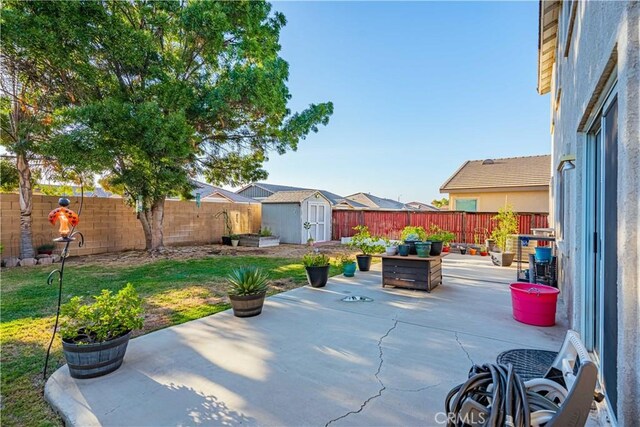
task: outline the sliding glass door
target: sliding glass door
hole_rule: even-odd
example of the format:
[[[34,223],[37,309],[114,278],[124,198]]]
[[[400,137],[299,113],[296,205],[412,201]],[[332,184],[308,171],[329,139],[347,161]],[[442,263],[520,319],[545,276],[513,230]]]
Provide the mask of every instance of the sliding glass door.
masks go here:
[[[586,261],[587,295],[585,299],[587,342],[598,359],[601,381],[612,410],[615,415],[617,399],[617,375],[618,319],[617,300],[618,296],[617,269],[617,178],[618,109],[617,100],[614,92],[607,100],[589,132],[586,163],[586,240]]]

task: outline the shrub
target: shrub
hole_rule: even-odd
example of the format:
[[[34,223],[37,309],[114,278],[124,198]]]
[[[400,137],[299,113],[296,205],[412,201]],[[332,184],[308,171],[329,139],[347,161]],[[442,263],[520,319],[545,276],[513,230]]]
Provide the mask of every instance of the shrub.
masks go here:
[[[102,290],[100,295],[93,297],[95,301],[91,304],[83,305],[81,298],[77,296],[72,298],[69,303],[65,304],[61,307],[61,322],[60,333],[64,340],[77,343],[97,343],[111,340],[123,335],[132,330],[141,328],[143,324],[143,317],[142,300],[137,294],[132,284],[128,284],[114,295],[110,290]]]
[[[318,253],[310,253],[303,256],[302,262],[305,267],[321,267],[328,266],[330,262],[329,257],[324,254]]]
[[[348,245],[352,247],[358,248],[364,255],[367,255],[384,252],[385,248],[382,244],[378,243],[379,239],[371,236],[369,232],[368,227],[360,225],[353,228],[357,232],[352,238]]]
[[[260,230],[259,235],[262,237],[268,237],[273,236],[273,234],[269,227],[265,227]]]
[[[426,233],[423,227],[419,226],[406,226],[403,230],[401,234],[401,240],[406,241],[426,241]]]
[[[426,240],[433,241],[441,241],[446,244],[452,242],[455,238],[455,234],[441,228],[434,224],[430,226],[429,234],[426,236]]]
[[[230,285],[228,293],[235,296],[244,296],[260,294],[267,291],[268,286],[269,276],[265,271],[257,267],[245,267],[243,268],[235,269],[228,275],[227,280]]]
[[[517,214],[513,212],[511,205],[505,205],[505,207],[499,209],[497,215],[492,218],[497,223],[491,234],[491,238],[494,239],[496,244],[503,252],[506,251],[506,242],[509,235],[516,234],[518,231],[518,218]]]
[[[344,255],[340,255],[337,259],[336,265],[341,268],[343,268],[347,265],[351,264],[355,262],[355,258],[352,256],[342,254]]]
[[[48,243],[40,245],[35,249],[38,251],[44,252],[47,251],[52,251],[55,249],[55,245],[52,243]]]

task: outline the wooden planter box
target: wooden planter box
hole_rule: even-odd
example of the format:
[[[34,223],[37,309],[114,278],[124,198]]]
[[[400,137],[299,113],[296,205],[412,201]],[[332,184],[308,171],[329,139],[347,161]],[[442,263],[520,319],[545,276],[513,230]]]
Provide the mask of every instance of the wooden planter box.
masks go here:
[[[438,256],[423,258],[415,256],[382,256],[382,277],[383,281],[382,286],[391,286],[422,290],[429,292],[442,283],[442,256]]]
[[[239,243],[240,246],[255,247],[269,247],[278,246],[280,242],[279,236],[264,236],[254,235],[248,234],[250,235],[241,235]]]

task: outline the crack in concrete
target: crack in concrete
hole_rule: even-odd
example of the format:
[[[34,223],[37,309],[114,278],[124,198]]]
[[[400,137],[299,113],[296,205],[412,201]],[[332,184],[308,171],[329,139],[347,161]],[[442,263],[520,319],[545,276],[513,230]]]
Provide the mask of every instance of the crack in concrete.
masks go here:
[[[454,330],[455,338],[460,347],[464,352],[469,360],[472,364],[473,365],[475,365],[475,363],[471,357],[469,353],[461,342],[459,338],[458,333],[459,332],[455,331]]]
[[[384,339],[388,337],[391,332],[397,327],[398,323],[397,318],[395,318],[394,323],[390,329],[379,339],[377,344],[379,351],[379,362],[377,370],[374,375],[381,387],[375,395],[369,397],[361,404],[359,409],[355,411],[351,411],[336,418],[331,420],[324,425],[327,427],[332,423],[345,418],[349,416],[349,415],[361,413],[369,402],[381,396],[383,391],[387,388],[379,377],[384,361],[383,356],[382,343]]]
[[[395,388],[389,387],[386,389],[390,390],[402,392],[409,392],[414,393],[423,391],[428,389],[433,388],[440,386],[442,382],[435,384],[415,389],[409,389]]]

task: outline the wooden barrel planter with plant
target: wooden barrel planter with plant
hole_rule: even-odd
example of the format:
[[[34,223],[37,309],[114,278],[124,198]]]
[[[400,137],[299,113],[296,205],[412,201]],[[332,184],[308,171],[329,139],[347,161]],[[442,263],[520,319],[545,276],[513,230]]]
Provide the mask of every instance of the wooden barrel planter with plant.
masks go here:
[[[72,378],[81,379],[95,378],[112,372],[118,369],[122,364],[124,357],[132,332],[130,331],[123,336],[110,340],[93,344],[76,344],[71,341],[63,339],[62,343],[64,355]]]
[[[263,292],[259,294],[241,296],[233,295],[229,295],[230,300],[235,317],[252,317],[261,314],[264,303],[266,292]]]
[[[269,277],[265,271],[256,267],[244,267],[232,271],[227,278],[230,285],[228,295],[235,317],[251,317],[261,314],[268,286]]]
[[[95,378],[115,371],[122,365],[128,344],[132,334],[132,330],[142,328],[143,321],[142,301],[131,284],[127,285],[114,295],[110,290],[103,290],[101,294],[94,297],[95,302],[85,306],[79,297],[73,297],[70,302],[61,306],[61,324],[60,331],[62,339],[63,352],[72,378],[81,379]]]

